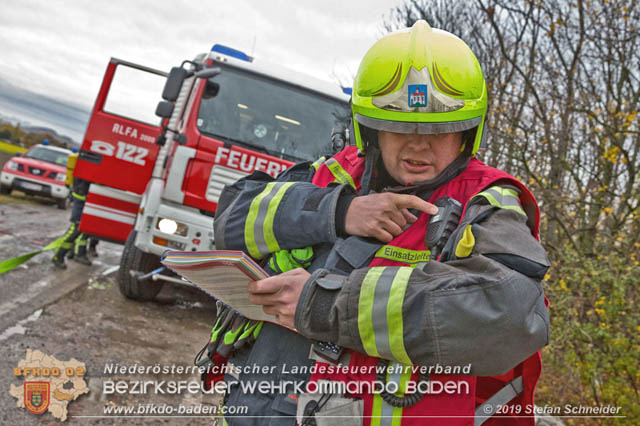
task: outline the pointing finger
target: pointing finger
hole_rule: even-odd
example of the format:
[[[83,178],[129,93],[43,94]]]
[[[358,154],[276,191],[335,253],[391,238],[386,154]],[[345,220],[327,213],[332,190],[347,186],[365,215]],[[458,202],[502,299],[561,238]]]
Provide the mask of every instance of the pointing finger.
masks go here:
[[[425,201],[418,197],[413,195],[401,194],[394,194],[394,201],[397,207],[401,209],[406,208],[411,208],[416,209],[430,215],[435,215],[438,211],[438,207],[432,204]]]

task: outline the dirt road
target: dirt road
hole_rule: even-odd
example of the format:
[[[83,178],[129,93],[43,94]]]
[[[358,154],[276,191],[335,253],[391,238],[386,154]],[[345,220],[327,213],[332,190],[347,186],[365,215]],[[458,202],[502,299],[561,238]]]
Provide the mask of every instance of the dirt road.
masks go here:
[[[196,353],[206,342],[215,314],[215,304],[193,288],[166,284],[155,303],[139,303],[125,299],[119,293],[115,278],[122,246],[101,242],[98,247],[99,256],[90,267],[69,261],[68,270],[60,271],[52,268],[50,252],[40,254],[16,269],[0,276],[0,372],[0,424],[59,424],[51,414],[34,415],[16,406],[16,399],[9,394],[10,384],[21,386],[23,378],[14,376],[14,369],[25,356],[27,349],[37,350],[65,361],[74,358],[86,364],[89,392],[69,404],[67,424],[213,424],[207,417],[115,417],[112,413],[105,417],[105,407],[138,407],[153,404],[190,407],[210,407],[216,404],[217,396],[183,391],[178,394],[156,394],[152,388],[143,393],[106,394],[102,393],[105,382],[168,381],[199,381],[198,374],[146,374],[109,372],[109,366],[190,366]],[[0,260],[39,249],[65,232],[70,211],[59,210],[49,201],[40,201],[15,192],[10,196],[0,196]]]

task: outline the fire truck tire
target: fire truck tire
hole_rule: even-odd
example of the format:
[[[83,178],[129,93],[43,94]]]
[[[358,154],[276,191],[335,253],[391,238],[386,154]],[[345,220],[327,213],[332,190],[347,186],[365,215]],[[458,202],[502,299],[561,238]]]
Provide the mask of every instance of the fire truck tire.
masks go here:
[[[163,287],[163,281],[154,281],[150,279],[140,280],[131,275],[130,271],[136,271],[144,274],[152,271],[161,266],[159,257],[152,254],[143,252],[135,246],[136,231],[132,231],[129,235],[124,247],[121,259],[118,275],[118,279],[119,289],[122,295],[130,299],[142,301],[148,301],[154,299]]]
[[[0,184],[0,194],[7,195],[9,195],[11,192],[12,188],[9,186],[7,186]]]

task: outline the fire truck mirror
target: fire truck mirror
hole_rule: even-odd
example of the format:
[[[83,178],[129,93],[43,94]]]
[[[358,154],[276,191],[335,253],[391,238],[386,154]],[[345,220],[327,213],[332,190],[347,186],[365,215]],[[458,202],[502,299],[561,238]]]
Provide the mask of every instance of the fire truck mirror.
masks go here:
[[[221,72],[221,69],[217,67],[213,68],[206,68],[199,71],[195,73],[195,77],[198,78],[203,78],[208,79],[213,77],[217,75]]]
[[[170,72],[165,84],[162,95],[163,99],[170,102],[175,102],[178,97],[183,82],[187,75],[187,70],[181,67],[173,67]]]
[[[174,104],[168,101],[160,101],[157,106],[155,113],[158,116],[162,118],[170,118],[173,112],[174,106]]]

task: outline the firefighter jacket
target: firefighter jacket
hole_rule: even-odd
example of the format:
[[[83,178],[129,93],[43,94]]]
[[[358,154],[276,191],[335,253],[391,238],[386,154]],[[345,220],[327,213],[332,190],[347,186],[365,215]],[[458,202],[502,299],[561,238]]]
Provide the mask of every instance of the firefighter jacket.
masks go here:
[[[388,244],[352,245],[353,237],[342,239],[336,234],[335,213],[338,201],[347,191],[368,191],[368,175],[365,158],[358,156],[356,149],[350,146],[318,167],[295,166],[275,180],[259,172],[226,188],[221,196],[214,224],[217,248],[243,250],[257,259],[265,259],[270,253],[310,246],[319,254],[309,270],[313,272],[301,295],[295,317],[297,333],[266,323],[251,351],[230,359],[236,365],[279,365],[266,376],[247,370],[235,379],[283,381],[297,379],[319,381],[366,382],[396,382],[399,390],[394,395],[403,398],[408,382],[455,383],[460,387],[455,394],[427,392],[417,403],[403,407],[391,405],[377,393],[351,389],[314,413],[326,423],[332,415],[361,415],[358,424],[425,424],[425,417],[442,416],[436,424],[459,425],[488,425],[499,418],[500,424],[533,425],[532,415],[510,416],[495,412],[497,406],[533,404],[533,390],[540,373],[539,349],[548,343],[548,315],[540,282],[550,263],[537,239],[539,212],[533,196],[522,184],[507,174],[472,158],[465,167],[428,193],[426,198],[430,203],[447,194],[465,206],[460,223],[447,242],[438,263],[424,246],[429,216],[422,213],[416,222]],[[301,422],[309,396],[288,391],[276,396],[242,392],[232,387],[226,404],[249,406],[249,415],[266,416],[296,415]],[[328,341],[347,348],[346,370],[306,369],[316,362],[309,359],[311,340]],[[226,417],[229,424],[295,424],[295,420],[278,417],[266,419]],[[427,369],[432,367],[466,367],[466,371]],[[389,366],[380,376],[379,365]]]

